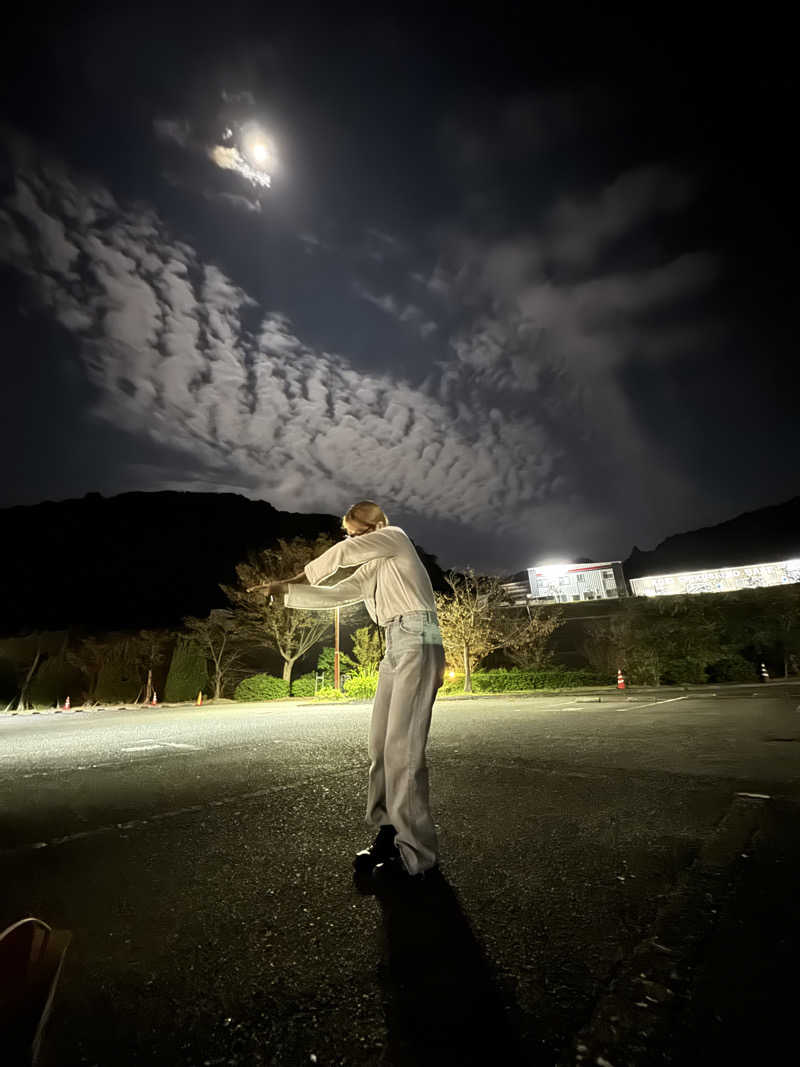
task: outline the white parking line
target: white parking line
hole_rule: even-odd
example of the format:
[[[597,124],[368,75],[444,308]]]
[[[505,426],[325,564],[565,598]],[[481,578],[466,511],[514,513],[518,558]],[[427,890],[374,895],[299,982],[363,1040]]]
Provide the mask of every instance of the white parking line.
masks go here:
[[[123,747],[120,751],[127,752],[139,752],[157,750],[165,748],[184,750],[201,751],[201,747],[186,743],[162,742],[152,744],[139,743],[134,747]]]
[[[689,698],[689,694],[687,694],[682,696],[673,698],[669,698],[642,705],[636,704],[635,706],[636,710],[660,704],[684,700]]]

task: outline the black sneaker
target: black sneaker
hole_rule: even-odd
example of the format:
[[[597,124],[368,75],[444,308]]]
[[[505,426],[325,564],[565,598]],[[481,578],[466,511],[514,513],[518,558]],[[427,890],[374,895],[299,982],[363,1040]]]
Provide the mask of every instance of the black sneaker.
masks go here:
[[[354,858],[353,867],[357,873],[369,875],[375,866],[398,855],[394,842],[396,831],[392,825],[385,825],[380,827],[379,831],[373,843],[370,847],[359,852]]]
[[[412,875],[408,871],[399,853],[389,859],[379,863],[372,869],[371,881],[374,892],[379,893],[402,889],[406,887],[416,887],[433,882],[439,873],[437,864],[425,871]]]

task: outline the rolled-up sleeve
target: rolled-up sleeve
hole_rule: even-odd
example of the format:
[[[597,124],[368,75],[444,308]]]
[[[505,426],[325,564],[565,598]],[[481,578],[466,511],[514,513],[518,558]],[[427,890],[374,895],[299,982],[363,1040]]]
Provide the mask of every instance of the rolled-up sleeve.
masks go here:
[[[357,603],[374,596],[375,582],[374,568],[362,567],[347,579],[332,586],[289,584],[289,590],[284,597],[285,607],[310,610],[323,610]]]
[[[405,535],[398,529],[382,529],[353,538],[342,540],[305,566],[304,571],[309,583],[313,586],[318,584],[341,568],[359,566],[372,560],[392,557],[397,554]]]

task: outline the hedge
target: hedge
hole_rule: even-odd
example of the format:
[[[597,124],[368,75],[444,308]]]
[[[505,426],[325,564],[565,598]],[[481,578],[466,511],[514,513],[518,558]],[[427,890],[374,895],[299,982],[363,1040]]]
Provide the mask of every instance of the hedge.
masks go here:
[[[292,680],[291,685],[291,696],[305,698],[315,696],[315,673],[311,672],[300,676]]]
[[[472,691],[477,693],[484,692],[505,692],[526,690],[571,688],[595,685],[611,685],[612,679],[600,677],[590,670],[582,669],[570,670],[555,667],[537,671],[513,670],[500,669],[488,671],[477,671],[472,673]],[[451,678],[446,676],[441,692],[445,695],[464,691],[464,674],[458,674]]]
[[[285,698],[289,696],[289,683],[280,678],[265,673],[256,675],[243,679],[237,686],[233,696],[236,701],[264,701]]]

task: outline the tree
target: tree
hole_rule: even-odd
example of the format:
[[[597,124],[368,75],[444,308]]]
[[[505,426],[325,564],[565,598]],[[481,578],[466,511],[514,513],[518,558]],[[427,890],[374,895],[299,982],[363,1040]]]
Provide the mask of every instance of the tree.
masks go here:
[[[151,702],[154,690],[153,681],[153,669],[163,663],[166,657],[166,647],[173,639],[173,635],[167,630],[140,630],[137,636],[130,640],[128,655],[136,671],[141,674],[141,687],[137,696],[137,701],[141,695],[147,705]]]
[[[325,676],[326,681],[323,683],[333,685],[333,681],[335,673],[335,649],[332,647],[325,647],[321,651],[317,661],[317,671],[322,672]],[[345,672],[356,668],[356,661],[345,653],[340,651],[339,661],[340,672]]]
[[[215,699],[222,697],[225,683],[233,670],[246,654],[246,648],[239,635],[234,614],[230,609],[213,609],[205,620],[187,616],[183,621],[189,635],[204,652],[213,666],[211,677]]]
[[[464,665],[464,692],[472,692],[471,675],[476,664],[497,648],[520,648],[529,638],[532,642],[537,621],[514,608],[499,578],[491,576],[479,576],[469,569],[462,573],[451,572],[445,576],[451,594],[436,594],[437,609],[447,660],[453,665]]]
[[[165,686],[164,699],[169,702],[179,702],[194,699],[196,695],[207,687],[208,681],[207,667],[205,651],[191,638],[179,637],[175,645]]]
[[[750,591],[747,601],[749,609],[745,629],[754,649],[761,655],[772,653],[776,659],[782,660],[784,677],[788,677],[791,665],[800,652],[800,591],[796,585]]]
[[[361,669],[376,670],[384,653],[383,641],[379,630],[372,626],[365,626],[355,630],[352,636],[353,647],[352,652],[353,658]]]
[[[724,642],[720,601],[712,594],[705,597],[700,595],[648,598],[633,598],[620,602],[618,614],[587,625],[588,639],[585,648],[588,659],[597,670],[610,674],[621,668],[632,684],[659,685],[663,682],[684,683],[699,683],[707,680],[706,668],[722,658],[728,650]]]
[[[102,669],[108,657],[113,643],[108,640],[100,640],[92,636],[88,636],[81,640],[77,646],[67,651],[66,656],[67,660],[79,669],[86,677],[88,684],[85,700],[88,703],[95,702],[99,677]]]
[[[552,661],[553,652],[548,646],[548,642],[553,633],[562,626],[565,620],[562,609],[538,605],[526,609],[529,622],[528,628],[524,629],[516,641],[506,647],[510,658],[518,667],[528,670],[541,670]]]
[[[19,697],[16,711],[21,711],[26,709],[28,705],[30,688],[34,677],[42,659],[42,635],[37,633],[35,636],[36,642],[31,661],[21,680],[19,691]]]
[[[261,591],[247,592],[249,587],[294,576],[302,570],[305,564],[332,546],[333,542],[327,537],[319,536],[314,542],[300,537],[290,541],[280,540],[275,547],[251,554],[247,561],[237,565],[238,586],[221,586],[233,605],[237,630],[242,637],[251,637],[259,643],[278,652],[284,662],[283,679],[290,684],[294,664],[326,635],[332,626],[332,611],[310,611],[285,608],[279,597],[271,604]]]

